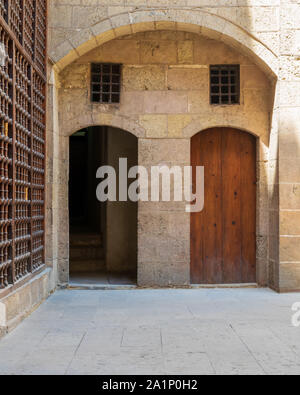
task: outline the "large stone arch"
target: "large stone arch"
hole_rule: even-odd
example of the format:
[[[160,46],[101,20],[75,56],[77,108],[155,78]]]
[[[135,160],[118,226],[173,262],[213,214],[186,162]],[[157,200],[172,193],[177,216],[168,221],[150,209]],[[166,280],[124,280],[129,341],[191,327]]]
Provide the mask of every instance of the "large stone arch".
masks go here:
[[[201,34],[210,38],[222,41],[250,58],[263,69],[266,73],[272,77],[276,77],[278,73],[277,57],[272,51],[258,39],[248,32],[221,16],[198,9],[178,9],[167,8],[163,9],[156,9],[138,10],[122,13],[102,20],[88,28],[79,31],[71,36],[57,47],[50,52],[50,57],[58,71],[60,71],[80,57],[95,48],[115,38],[134,33],[155,30],[175,30],[186,31]]]
[[[59,135],[55,143],[60,142],[53,148],[59,151],[59,163],[54,155],[56,162],[53,167],[59,168],[59,184],[52,189],[57,196],[59,211],[58,220],[58,237],[59,241],[58,262],[60,282],[67,283],[66,270],[69,261],[68,252],[68,235],[66,231],[68,222],[67,193],[68,165],[67,157],[69,136],[82,128],[101,125],[121,129],[133,134],[140,139],[141,165],[143,165],[143,157],[150,158],[155,164],[163,162],[160,156],[163,151],[163,160],[173,161],[178,151],[178,162],[183,158],[188,161],[190,153],[190,138],[199,131],[214,127],[232,127],[250,132],[258,137],[260,148],[259,169],[261,181],[267,179],[267,162],[269,131],[269,118],[264,122],[260,123],[254,116],[252,121],[242,113],[233,111],[230,116],[219,114],[196,114],[190,118],[191,122],[184,130],[180,137],[167,139],[151,138],[139,121],[139,116],[122,115],[122,111],[111,110],[104,106],[85,106],[83,111],[71,112],[72,119],[66,118],[60,110],[57,130]],[[244,30],[223,18],[198,9],[190,10],[178,10],[173,9],[161,10],[136,11],[123,13],[101,21],[91,27],[80,31],[73,35],[50,53],[54,66],[54,76],[62,70],[85,54],[107,42],[119,37],[145,31],[161,30],[184,31],[200,34],[227,44],[248,57],[254,62],[271,78],[276,78],[277,70],[277,56],[261,42]],[[268,213],[264,209],[268,203],[268,191],[262,182],[259,188],[258,232],[257,230],[259,258],[262,262],[266,262],[265,256],[268,234],[264,227],[269,223]],[[187,236],[189,229],[189,219],[184,212],[178,215],[178,209],[172,207],[168,213],[170,221],[174,221],[173,228],[185,228]],[[173,253],[179,256],[184,253],[187,258],[189,254],[189,243],[186,239],[175,244]],[[258,280],[261,285],[266,283],[266,266],[262,263]],[[147,269],[144,263],[149,258],[145,249],[145,254],[140,259],[140,271],[146,276]],[[188,264],[186,259],[185,265],[181,269],[186,282],[188,277]],[[141,209],[140,224],[148,220]],[[142,155],[149,149],[158,155]],[[150,213],[153,218],[157,220],[157,210]],[[141,244],[140,248],[141,252],[145,246]],[[165,274],[170,269],[166,265]],[[153,266],[156,258],[152,259]]]

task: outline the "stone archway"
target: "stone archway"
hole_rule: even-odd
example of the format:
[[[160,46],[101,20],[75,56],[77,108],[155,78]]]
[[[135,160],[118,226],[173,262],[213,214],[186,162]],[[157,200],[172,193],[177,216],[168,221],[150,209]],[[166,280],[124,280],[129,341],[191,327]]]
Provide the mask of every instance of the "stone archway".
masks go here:
[[[81,129],[100,125],[124,130],[138,138],[143,138],[145,135],[145,129],[131,118],[124,115],[115,115],[104,113],[99,112],[94,114],[95,113],[81,113],[69,122],[64,124],[63,137],[69,137],[77,131]]]
[[[57,47],[50,50],[50,56],[58,72],[83,55],[102,44],[119,37],[139,32],[158,30],[178,30],[201,34],[209,38],[215,39],[219,40],[232,47],[249,57],[256,63],[270,76],[277,76],[278,72],[277,57],[272,50],[271,50],[253,35],[225,18],[215,14],[198,9],[179,9],[169,8],[139,10],[123,13],[102,20],[97,23],[74,34],[63,42]]]
[[[160,115],[144,113],[135,116],[125,115],[117,109],[104,106],[94,106],[87,103],[82,111],[75,111],[80,100],[71,107],[71,118],[66,119],[61,113],[60,120],[60,130],[58,139],[61,151],[66,152],[70,135],[81,128],[100,124],[120,128],[129,131],[140,139],[141,156],[148,166],[153,162],[160,163],[167,160],[174,162],[174,152],[178,152],[178,158],[183,162],[188,161],[189,155],[189,145],[191,136],[200,130],[210,127],[219,126],[233,127],[246,130],[250,128],[255,130],[260,139],[260,157],[259,161],[263,163],[261,174],[265,173],[268,165],[264,162],[268,149],[268,142],[270,126],[269,117],[263,116],[264,121],[259,124],[257,129],[254,125],[255,117],[251,120],[245,118],[245,113],[233,112],[229,116],[216,113],[209,117],[197,114],[190,117],[183,114]],[[258,55],[249,48],[254,47],[256,40],[247,33],[222,18],[195,11],[195,15],[190,18],[190,23],[184,22],[179,13],[161,13],[156,12],[143,14],[136,12],[125,14],[111,18],[107,24],[100,22],[96,27],[104,31],[96,36],[96,29],[92,27],[65,42],[64,48],[57,58],[54,70],[58,73],[68,65],[86,53],[106,42],[122,36],[138,32],[161,29],[194,32],[222,41],[255,60],[264,70],[267,75],[274,77],[275,73],[262,59],[258,60]],[[179,223],[184,230],[184,240],[179,240],[180,234],[165,234],[166,244],[172,245],[172,253],[176,258],[176,270],[173,261],[169,263],[169,257],[159,255],[152,260],[153,251],[148,248],[146,240],[142,239],[140,258],[140,273],[141,285],[188,284],[188,272],[189,250],[186,238],[188,226],[188,220],[182,212],[179,216],[177,207],[171,207],[169,212],[161,214],[157,208],[150,207],[152,211],[148,213],[146,207],[142,209],[141,222],[154,223],[153,242],[159,244],[162,237],[156,238],[161,221],[166,221],[166,233],[172,222]],[[168,130],[161,134],[150,133],[148,119],[152,120],[157,128],[164,127],[166,117],[168,126],[173,125],[182,127],[182,133],[168,135]],[[246,39],[243,45],[223,33],[228,30],[231,25]],[[63,242],[60,242],[59,257],[62,263],[61,267],[68,265],[68,257],[65,253]],[[272,67],[276,62],[273,54],[259,42],[259,53],[267,53]],[[266,244],[267,237],[265,232],[258,232],[258,243]],[[257,222],[268,222],[267,214],[259,209],[259,216],[263,215],[263,220]],[[265,270],[261,277],[260,285],[266,283]],[[60,185],[59,200],[66,193]],[[261,207],[268,199],[265,189]],[[160,259],[165,259],[163,268],[158,265]],[[71,106],[71,97],[67,97],[66,104]],[[62,170],[66,177],[68,169],[64,166]],[[137,17],[126,22],[131,14]],[[83,96],[87,98],[89,94],[85,92]],[[175,18],[175,22],[170,20],[171,16]],[[140,21],[142,17],[146,17],[144,21]],[[59,53],[62,48],[56,49]],[[267,247],[262,248],[264,253]],[[157,151],[157,157],[153,154]]]

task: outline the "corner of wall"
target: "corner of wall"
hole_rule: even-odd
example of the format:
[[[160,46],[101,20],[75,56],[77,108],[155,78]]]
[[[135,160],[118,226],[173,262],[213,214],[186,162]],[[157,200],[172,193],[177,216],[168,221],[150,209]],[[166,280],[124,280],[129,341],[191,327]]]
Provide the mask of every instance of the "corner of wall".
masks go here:
[[[30,281],[14,291],[0,301],[0,338],[4,336],[14,329],[18,325],[27,317],[31,314],[55,291],[56,283],[53,277],[53,270],[50,268],[46,268],[43,272],[35,277]]]

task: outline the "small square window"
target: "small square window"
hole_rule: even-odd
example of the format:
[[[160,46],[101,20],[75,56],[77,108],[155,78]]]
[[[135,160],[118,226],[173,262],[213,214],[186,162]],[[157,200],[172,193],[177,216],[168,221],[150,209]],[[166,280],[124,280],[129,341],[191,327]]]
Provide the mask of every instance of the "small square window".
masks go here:
[[[210,68],[210,101],[212,105],[231,105],[240,103],[240,65],[212,65]]]
[[[92,102],[103,103],[120,103],[121,81],[122,65],[118,64],[92,64],[91,69],[91,98]]]

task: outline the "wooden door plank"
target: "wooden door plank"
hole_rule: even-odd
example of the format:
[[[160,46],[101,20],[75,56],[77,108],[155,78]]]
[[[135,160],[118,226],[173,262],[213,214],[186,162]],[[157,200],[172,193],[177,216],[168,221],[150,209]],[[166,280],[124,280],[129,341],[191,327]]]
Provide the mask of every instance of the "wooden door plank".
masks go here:
[[[194,169],[193,177],[195,181],[195,166],[205,166],[205,203],[203,212],[191,214],[191,282],[195,284],[230,284],[255,282],[256,278],[256,139],[249,134],[233,129],[225,129],[217,128],[202,132],[193,137],[191,151],[192,165]]]
[[[204,249],[204,269],[205,277],[203,282],[209,284],[217,284],[222,283],[223,278],[222,267],[222,235],[223,231],[222,224],[222,202],[221,159],[221,130],[216,129],[203,134],[203,138],[202,153],[205,154],[205,196],[205,209],[203,212],[204,225],[203,229]]]
[[[191,224],[191,247],[192,265],[191,269],[192,275],[192,282],[198,284],[216,284],[222,282],[222,223],[221,200],[221,132],[217,130],[211,130],[196,135],[192,142],[192,163],[194,170],[194,181],[195,179],[195,166],[204,166],[205,170],[205,197],[204,210],[200,213],[192,214]]]
[[[240,166],[240,135],[238,131],[225,129],[222,134],[222,192],[223,230],[223,280],[225,284],[239,283],[242,281],[241,270],[241,194],[240,175],[241,171]]]

